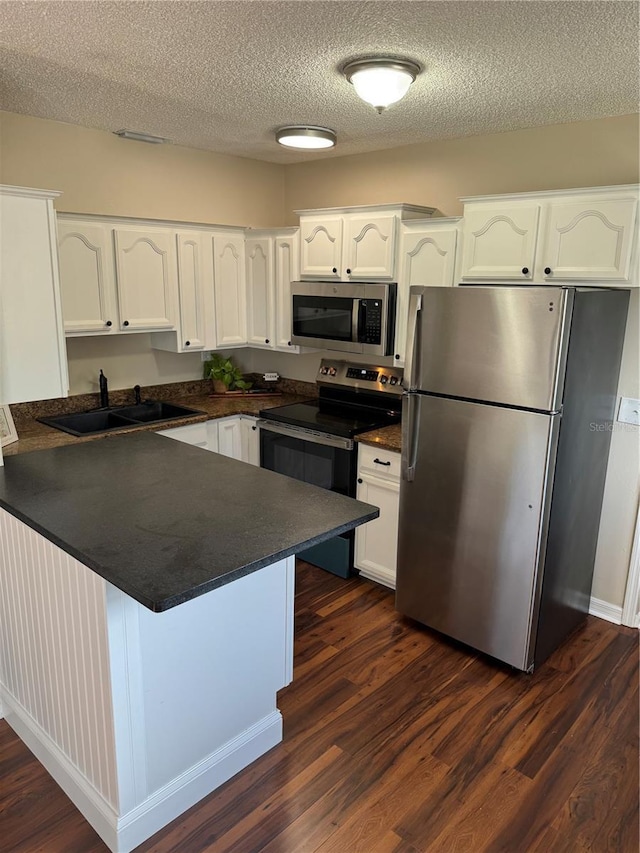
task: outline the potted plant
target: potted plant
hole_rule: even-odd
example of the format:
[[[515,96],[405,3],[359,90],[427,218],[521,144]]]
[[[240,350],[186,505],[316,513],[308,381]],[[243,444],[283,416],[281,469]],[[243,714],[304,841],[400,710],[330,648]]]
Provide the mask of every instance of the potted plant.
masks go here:
[[[204,369],[203,374],[205,379],[212,379],[215,393],[225,393],[228,391],[236,390],[245,391],[251,388],[252,383],[245,381],[239,368],[234,365],[230,358],[227,358],[217,353],[212,353],[209,358],[204,363]]]

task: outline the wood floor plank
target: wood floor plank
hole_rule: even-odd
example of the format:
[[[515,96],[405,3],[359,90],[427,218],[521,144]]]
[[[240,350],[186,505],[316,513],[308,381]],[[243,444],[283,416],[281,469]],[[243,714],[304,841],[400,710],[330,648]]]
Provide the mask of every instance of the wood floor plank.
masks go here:
[[[518,674],[395,613],[390,591],[354,577],[346,581],[299,562],[296,581],[296,629],[294,682],[277,696],[284,719],[285,740],[138,848],[139,853],[441,853],[638,853],[638,632],[591,618],[531,676]],[[0,851],[10,853],[107,853],[105,845],[4,721],[0,723]]]

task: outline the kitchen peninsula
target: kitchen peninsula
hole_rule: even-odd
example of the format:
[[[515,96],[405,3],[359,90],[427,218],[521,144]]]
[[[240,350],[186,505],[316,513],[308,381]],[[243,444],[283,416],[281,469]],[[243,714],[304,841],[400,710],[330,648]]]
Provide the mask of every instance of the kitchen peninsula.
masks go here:
[[[377,517],[377,508],[153,433],[139,432],[8,457],[0,471],[0,635],[2,662],[1,698],[7,719],[113,851],[126,853],[281,740],[282,722],[275,694],[292,679],[294,553]]]

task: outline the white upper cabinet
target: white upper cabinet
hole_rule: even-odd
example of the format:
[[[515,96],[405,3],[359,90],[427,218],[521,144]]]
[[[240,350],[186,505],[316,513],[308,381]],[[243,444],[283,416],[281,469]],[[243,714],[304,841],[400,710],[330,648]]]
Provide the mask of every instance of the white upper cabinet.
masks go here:
[[[434,208],[420,207],[409,205],[377,205],[368,207],[297,211],[300,216],[301,269],[300,277],[310,279],[359,280],[393,280],[397,277],[396,256],[396,242],[398,223],[404,220],[421,219],[434,215]]]
[[[349,278],[374,279],[384,278],[394,279],[394,270],[397,217],[393,215],[368,216],[354,215],[346,219],[345,272]]]
[[[300,226],[301,246],[301,275],[313,278],[330,278],[341,279],[343,275],[341,266],[342,262],[342,245],[343,217],[329,216],[319,219],[314,217],[306,218],[301,218]]]
[[[202,350],[205,345],[206,332],[204,298],[204,290],[212,276],[212,264],[206,256],[210,244],[202,232],[178,232],[176,236],[178,265],[178,285],[180,316],[179,351]]]
[[[0,194],[0,403],[13,403],[63,397],[68,395],[67,358],[63,326],[56,233],[56,224],[53,200],[59,193],[20,187],[1,186]]]
[[[540,204],[496,204],[473,205],[468,211],[465,204],[462,278],[487,280],[518,279],[526,281],[533,278],[534,261],[540,212]]]
[[[58,248],[65,333],[69,335],[93,333],[111,333],[119,331],[119,324],[116,293],[114,259],[111,230],[107,225],[98,222],[75,219],[69,220],[58,216]]]
[[[578,279],[604,281],[628,281],[638,205],[637,197],[618,198],[606,201],[600,195],[578,201],[551,202],[549,206],[544,246],[540,259],[544,278],[564,280]]]
[[[275,305],[273,237],[247,237],[245,244],[246,279],[247,295],[247,344],[259,348],[273,348],[275,344],[275,332],[274,309]]]
[[[299,229],[290,229],[290,232],[278,232],[274,239],[275,265],[276,325],[276,349],[291,352],[299,352],[299,347],[292,345],[291,340],[291,282],[298,280],[299,276],[300,259],[299,255],[300,239]]]
[[[216,343],[218,348],[247,346],[246,299],[245,258],[244,236],[222,233],[213,236],[214,276]]]
[[[143,330],[148,331],[176,328],[177,271],[175,246],[172,233],[167,229],[151,230],[141,226],[114,227],[117,290],[120,309],[120,324],[122,330]]]
[[[539,283],[558,281],[612,282],[628,283],[630,279],[637,233],[638,185],[544,192],[464,200],[464,239],[461,279],[472,281],[528,281]]]
[[[409,288],[414,285],[429,286],[453,286],[456,281],[456,256],[460,219],[456,218],[440,219],[410,222],[401,224],[399,246],[399,269],[396,312],[395,358],[398,365],[404,365],[405,354]]]

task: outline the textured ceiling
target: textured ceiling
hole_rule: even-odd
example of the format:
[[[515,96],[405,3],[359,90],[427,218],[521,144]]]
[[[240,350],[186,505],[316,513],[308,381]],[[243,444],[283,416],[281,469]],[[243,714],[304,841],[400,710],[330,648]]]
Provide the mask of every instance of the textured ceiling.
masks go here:
[[[109,130],[128,128],[167,137],[178,144],[283,163],[384,149],[411,143],[638,112],[639,105],[638,2],[525,0],[513,2],[450,2],[330,0],[263,0],[187,2],[182,0],[57,2],[0,2],[0,107],[6,110]],[[403,101],[381,115],[359,100],[338,69],[345,60],[372,53],[391,53],[417,59],[425,68]],[[285,151],[272,140],[275,127],[293,122],[326,125],[338,131],[338,146],[332,153],[314,154]]]

